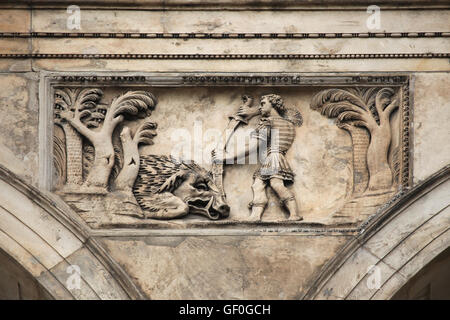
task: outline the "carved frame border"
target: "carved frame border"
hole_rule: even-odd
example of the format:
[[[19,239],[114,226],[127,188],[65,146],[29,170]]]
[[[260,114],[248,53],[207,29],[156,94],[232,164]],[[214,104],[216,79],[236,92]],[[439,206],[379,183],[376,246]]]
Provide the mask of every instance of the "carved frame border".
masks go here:
[[[221,228],[231,224],[226,223],[209,222],[210,228],[203,226],[188,226],[184,229],[146,229],[124,228],[113,230],[90,230],[98,236],[163,235],[189,235],[202,234],[221,235],[276,234],[288,232],[299,234],[353,235],[364,231],[366,225],[387,208],[399,201],[412,186],[412,130],[414,79],[413,73],[348,72],[342,73],[301,73],[279,72],[254,73],[242,72],[185,72],[181,73],[163,72],[53,72],[41,71],[39,93],[40,112],[39,117],[39,188],[46,192],[50,192],[53,174],[53,104],[54,88],[63,86],[91,86],[97,84],[104,86],[125,86],[129,87],[152,86],[162,87],[233,86],[243,85],[248,86],[300,86],[321,87],[325,86],[386,85],[402,88],[402,102],[400,112],[401,130],[400,135],[402,150],[399,191],[389,202],[382,206],[371,216],[359,226],[337,228],[308,223],[294,225],[288,224],[267,222],[247,223],[244,228],[237,224],[232,224],[232,228]]]
[[[324,39],[347,38],[353,39],[358,38],[441,38],[450,37],[450,32],[419,32],[400,31],[396,32],[347,32],[335,33],[331,32],[325,33],[316,33],[312,32],[304,33],[219,33],[190,32],[178,33],[153,33],[131,32],[116,32],[112,33],[104,32],[0,32],[0,38],[116,38],[139,39],[198,39],[291,39]]]
[[[143,9],[154,10],[216,10],[220,9],[225,10],[275,10],[279,11],[288,10],[318,10],[355,9],[366,9],[372,2],[365,0],[298,0],[294,1],[276,0],[267,1],[257,0],[243,0],[239,1],[215,0],[192,0],[187,3],[183,0],[142,0],[137,2],[132,0],[113,1],[109,0],[100,0],[96,1],[88,0],[79,0],[78,4],[89,9],[120,9],[125,8],[129,10]],[[427,10],[439,8],[448,8],[448,3],[444,0],[435,0],[433,5],[429,1],[419,0],[382,0],[381,3],[385,9],[400,10],[405,8],[410,9],[420,9]],[[1,4],[1,7],[12,8],[50,9],[67,8],[67,1],[60,0],[58,1],[44,0],[22,0],[12,4],[9,3]]]
[[[343,59],[446,59],[450,57],[450,53],[367,53],[345,54],[156,54],[134,54],[136,53],[118,54],[114,53],[108,54],[96,54],[64,53],[59,54],[49,53],[6,53],[0,55],[0,59],[91,59],[136,60],[307,60],[330,59],[330,60]]]

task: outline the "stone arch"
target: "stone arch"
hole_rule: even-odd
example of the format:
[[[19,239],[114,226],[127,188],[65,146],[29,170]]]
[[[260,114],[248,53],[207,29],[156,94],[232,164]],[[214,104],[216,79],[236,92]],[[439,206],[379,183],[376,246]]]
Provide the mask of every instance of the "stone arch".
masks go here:
[[[50,300],[53,298],[41,284],[26,270],[15,260],[11,258],[9,254],[6,253],[0,248],[0,300]]]
[[[89,230],[71,210],[68,206],[50,194],[44,194],[26,183],[4,167],[0,165],[0,249],[7,256],[24,268],[53,299],[143,299],[143,295],[117,263],[110,257],[96,239],[90,236]],[[76,277],[76,267],[68,268],[70,266],[78,266],[80,271],[79,283]]]
[[[304,297],[304,299],[390,299],[397,291],[434,258],[450,246],[450,166],[447,166],[409,191],[401,199],[394,203],[372,220],[362,226],[359,232],[321,271]]]
[[[448,247],[430,262],[415,275],[399,290],[395,294],[390,300],[450,300],[450,251],[450,247]]]

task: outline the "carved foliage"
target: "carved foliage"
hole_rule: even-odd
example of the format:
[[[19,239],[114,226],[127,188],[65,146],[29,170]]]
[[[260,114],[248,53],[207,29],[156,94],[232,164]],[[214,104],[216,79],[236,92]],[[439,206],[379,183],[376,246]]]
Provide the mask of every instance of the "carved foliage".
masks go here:
[[[389,189],[392,185],[393,180],[391,170],[388,161],[388,151],[391,144],[391,138],[390,115],[399,105],[399,100],[398,93],[391,88],[362,88],[332,89],[324,90],[316,94],[312,99],[311,104],[311,108],[330,118],[337,118],[337,126],[344,129],[348,130],[352,135],[353,142],[359,141],[352,127],[362,127],[368,130],[370,137],[370,142],[367,149],[367,164],[369,175],[368,189],[372,190]]]
[[[72,126],[68,120],[76,118],[81,124],[91,128],[98,127],[99,123],[104,117],[104,108],[97,105],[101,98],[102,94],[101,90],[97,89],[55,89],[54,114],[55,124],[61,126],[64,131],[67,151],[67,162],[66,160],[67,169],[64,173],[66,177],[67,184],[81,185],[83,177],[82,172],[82,138],[77,130]]]
[[[65,134],[66,148],[66,171],[68,189],[75,189],[69,185],[83,186],[75,188],[79,192],[89,191],[111,188],[109,184],[111,172],[118,158],[123,159],[123,163],[117,169],[120,173],[116,174],[117,178],[114,187],[120,190],[126,189],[130,191],[138,172],[139,161],[138,144],[152,144],[152,139],[156,134],[156,124],[146,119],[131,140],[130,128],[123,126],[120,136],[122,146],[113,147],[113,137],[116,127],[126,119],[131,120],[148,117],[158,101],[152,94],[144,91],[129,91],[113,99],[110,105],[100,103],[103,93],[100,89],[70,89],[66,88],[55,90],[54,111],[55,123],[63,128]],[[122,153],[118,157],[117,153]]]

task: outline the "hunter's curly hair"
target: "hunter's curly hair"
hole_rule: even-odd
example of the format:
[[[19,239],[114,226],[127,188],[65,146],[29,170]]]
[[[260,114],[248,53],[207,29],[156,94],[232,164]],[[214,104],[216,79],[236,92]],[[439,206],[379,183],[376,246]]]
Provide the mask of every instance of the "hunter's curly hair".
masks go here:
[[[269,94],[261,97],[261,100],[266,97],[268,100],[279,114],[281,116],[283,116],[286,112],[286,107],[285,107],[283,99],[282,100],[281,96],[274,94]]]

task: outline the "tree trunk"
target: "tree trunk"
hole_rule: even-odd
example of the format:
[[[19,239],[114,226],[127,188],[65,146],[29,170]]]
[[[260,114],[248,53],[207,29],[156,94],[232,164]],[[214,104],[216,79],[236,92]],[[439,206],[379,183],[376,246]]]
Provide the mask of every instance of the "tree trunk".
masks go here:
[[[369,134],[366,128],[364,128],[353,126],[348,126],[347,130],[348,130],[352,138],[353,156],[353,194],[361,194],[367,189],[369,177],[367,162],[367,154],[369,143]]]
[[[369,190],[389,189],[392,185],[392,172],[388,164],[387,157],[388,159],[388,152],[391,141],[391,135],[389,123],[378,126],[371,132],[371,139],[367,153],[367,161],[369,173]]]
[[[66,173],[67,177],[66,184],[72,184],[81,185],[83,181],[82,172],[82,140],[80,135],[68,122],[62,126],[64,130],[66,141],[67,165],[67,171]]]
[[[131,137],[130,131],[128,127],[124,127],[120,135],[121,142],[122,142],[124,158],[124,164],[122,169],[115,182],[116,190],[130,191],[133,187],[135,181],[138,175],[140,162],[140,158],[138,150],[138,145]]]
[[[111,171],[114,164],[114,150],[112,142],[110,136],[99,135],[98,139],[92,141],[94,146],[95,152],[95,156],[93,164],[86,180],[86,186],[94,186],[106,188],[108,187],[108,182]]]

